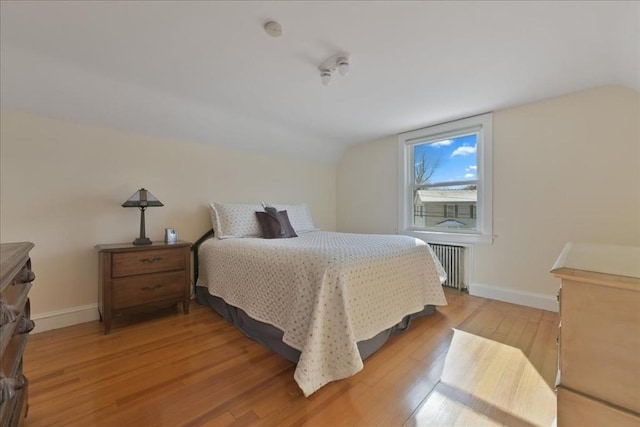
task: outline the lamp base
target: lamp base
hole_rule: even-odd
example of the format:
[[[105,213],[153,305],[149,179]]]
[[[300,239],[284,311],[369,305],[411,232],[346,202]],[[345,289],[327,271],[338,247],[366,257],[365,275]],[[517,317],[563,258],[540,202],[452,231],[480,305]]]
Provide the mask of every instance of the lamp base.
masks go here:
[[[143,238],[136,238],[132,243],[135,245],[148,245],[152,244],[152,242],[149,238],[145,237]]]

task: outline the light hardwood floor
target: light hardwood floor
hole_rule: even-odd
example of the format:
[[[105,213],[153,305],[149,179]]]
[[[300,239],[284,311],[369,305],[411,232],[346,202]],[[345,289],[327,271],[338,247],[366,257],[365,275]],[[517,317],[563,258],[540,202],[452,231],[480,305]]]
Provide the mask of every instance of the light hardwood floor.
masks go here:
[[[209,309],[192,303],[190,315],[182,315],[175,307],[156,314],[115,321],[110,336],[103,335],[103,328],[98,321],[32,335],[24,357],[25,372],[30,381],[30,408],[27,426],[330,426],[440,426],[463,425],[550,426],[556,411],[553,387],[557,364],[557,314],[447,291],[448,306],[438,308],[434,315],[415,321],[404,334],[392,337],[382,349],[365,361],[365,368],[353,377],[327,385],[308,398],[304,398],[293,379],[294,365],[247,338]]]

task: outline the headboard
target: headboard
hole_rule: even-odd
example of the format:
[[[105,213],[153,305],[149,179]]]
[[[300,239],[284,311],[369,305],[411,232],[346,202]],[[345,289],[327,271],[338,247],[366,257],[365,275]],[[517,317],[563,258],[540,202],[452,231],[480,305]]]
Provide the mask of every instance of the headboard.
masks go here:
[[[212,238],[215,234],[214,230],[211,229],[201,236],[196,242],[192,244],[191,249],[193,252],[193,278],[194,294],[195,292],[195,288],[198,278],[199,271],[198,254],[200,245],[210,238]]]

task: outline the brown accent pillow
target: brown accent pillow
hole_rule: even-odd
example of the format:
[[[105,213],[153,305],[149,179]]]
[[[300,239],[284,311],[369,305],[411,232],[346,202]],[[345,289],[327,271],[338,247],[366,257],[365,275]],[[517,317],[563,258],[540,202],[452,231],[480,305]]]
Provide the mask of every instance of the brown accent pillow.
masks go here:
[[[293,237],[298,237],[296,233],[289,220],[287,210],[278,212],[279,221],[282,229],[283,235],[282,237],[290,238]]]
[[[255,212],[260,228],[262,232],[262,237],[266,239],[271,239],[280,237],[281,231],[281,227],[279,221],[265,212]]]
[[[298,237],[291,225],[286,211],[281,211],[279,212],[272,208],[266,208],[267,212],[255,212],[256,216],[262,232],[263,238],[269,239],[278,238],[283,238]]]

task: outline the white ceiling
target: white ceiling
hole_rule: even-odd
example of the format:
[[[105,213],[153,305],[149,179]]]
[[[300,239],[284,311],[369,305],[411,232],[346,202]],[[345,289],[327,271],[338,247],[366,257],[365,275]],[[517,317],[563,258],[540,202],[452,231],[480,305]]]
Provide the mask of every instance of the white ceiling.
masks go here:
[[[640,90],[640,2],[366,2],[362,1],[260,2],[123,2],[15,2],[1,1],[1,108],[35,113],[180,140],[194,141],[335,163],[349,145],[445,121],[512,106],[600,85],[623,85]],[[322,86],[317,67],[325,58],[343,50],[351,53],[351,74],[335,78],[329,87]],[[276,20],[284,27],[281,38],[270,38],[263,29],[264,22]]]

